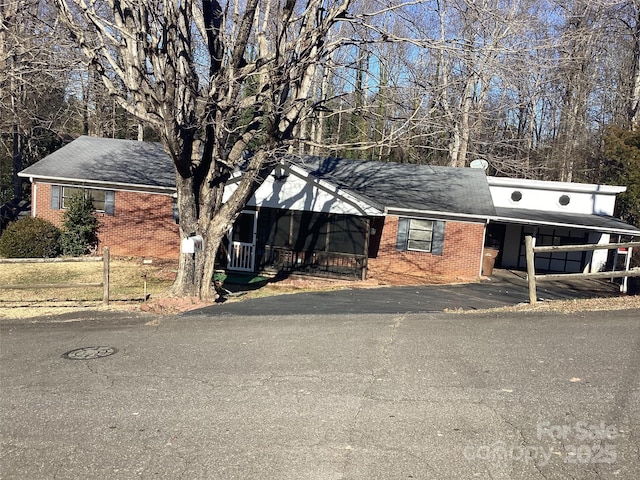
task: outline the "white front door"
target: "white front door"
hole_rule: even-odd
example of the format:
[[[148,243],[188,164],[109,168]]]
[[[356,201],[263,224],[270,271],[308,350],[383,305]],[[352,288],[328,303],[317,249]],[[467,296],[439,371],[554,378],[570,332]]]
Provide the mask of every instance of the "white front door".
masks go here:
[[[257,211],[242,211],[238,217],[231,230],[229,236],[228,269],[238,271],[254,271],[255,265],[256,236],[257,222]]]

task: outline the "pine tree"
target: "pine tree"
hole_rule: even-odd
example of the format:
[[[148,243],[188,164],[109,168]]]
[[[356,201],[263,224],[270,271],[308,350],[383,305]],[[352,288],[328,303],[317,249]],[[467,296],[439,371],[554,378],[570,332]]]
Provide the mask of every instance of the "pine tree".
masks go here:
[[[63,217],[63,232],[61,238],[62,251],[64,255],[73,256],[80,256],[88,253],[98,245],[97,234],[99,226],[99,221],[94,214],[93,202],[90,195],[85,195],[81,190],[75,193],[66,201],[67,207]]]

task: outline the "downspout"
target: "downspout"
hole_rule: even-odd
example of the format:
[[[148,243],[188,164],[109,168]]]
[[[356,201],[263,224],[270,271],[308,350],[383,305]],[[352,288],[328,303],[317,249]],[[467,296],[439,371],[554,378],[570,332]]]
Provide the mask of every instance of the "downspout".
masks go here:
[[[490,221],[488,218],[484,224],[482,248],[481,253],[479,265],[479,271],[478,278],[482,278],[483,263],[485,252],[485,247],[487,231],[487,228]]]
[[[31,191],[31,198],[32,204],[31,209],[31,213],[33,217],[36,217],[37,212],[36,208],[37,204],[37,183],[34,183],[33,178],[34,177],[29,177],[29,180],[32,186]]]

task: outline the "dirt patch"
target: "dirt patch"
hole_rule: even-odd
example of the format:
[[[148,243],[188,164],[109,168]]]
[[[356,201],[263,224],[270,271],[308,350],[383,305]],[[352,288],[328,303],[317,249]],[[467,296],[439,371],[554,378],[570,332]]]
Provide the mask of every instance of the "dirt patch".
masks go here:
[[[441,276],[434,275],[424,276],[415,276],[408,274],[399,274],[391,272],[380,272],[370,279],[379,285],[400,286],[440,285],[467,283],[473,283],[479,280],[477,277],[463,277]]]
[[[283,279],[278,279],[268,283],[267,286],[273,289],[324,289],[347,288],[363,288],[374,287],[382,284],[376,279],[368,279],[364,281],[360,281],[345,279],[335,279],[307,276],[290,276]]]
[[[186,297],[182,298],[174,297],[160,297],[156,298],[153,298],[139,306],[141,307],[138,308],[144,312],[158,314],[170,315],[209,306],[213,303],[211,302],[202,301],[196,297]]]
[[[634,295],[615,297],[583,299],[561,300],[556,300],[539,302],[533,306],[527,303],[484,310],[448,310],[447,313],[459,313],[470,314],[494,312],[552,312],[568,314],[583,311],[610,311],[636,309],[640,310],[640,296]]]

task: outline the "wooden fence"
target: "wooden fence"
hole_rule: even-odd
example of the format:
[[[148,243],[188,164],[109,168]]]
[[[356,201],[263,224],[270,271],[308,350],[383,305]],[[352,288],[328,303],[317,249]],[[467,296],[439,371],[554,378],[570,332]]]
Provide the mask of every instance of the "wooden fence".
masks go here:
[[[56,284],[0,285],[0,290],[5,289],[37,290],[35,289],[66,288],[99,287],[103,288],[103,304],[109,304],[110,276],[110,256],[109,247],[104,247],[102,257],[80,257],[58,258],[38,258],[16,259],[0,259],[0,264],[31,263],[60,263],[83,262],[103,262],[103,278],[102,282],[92,283]]]
[[[620,243],[598,244],[555,246],[534,246],[533,238],[530,234],[525,237],[525,245],[529,298],[530,304],[534,305],[537,301],[536,280],[566,280],[590,278],[611,278],[634,277],[640,277],[640,268],[628,269],[620,271],[608,271],[587,273],[535,274],[535,260],[534,255],[537,253],[554,253],[584,251],[607,250],[622,248],[627,248],[640,247],[640,242],[626,242]]]

